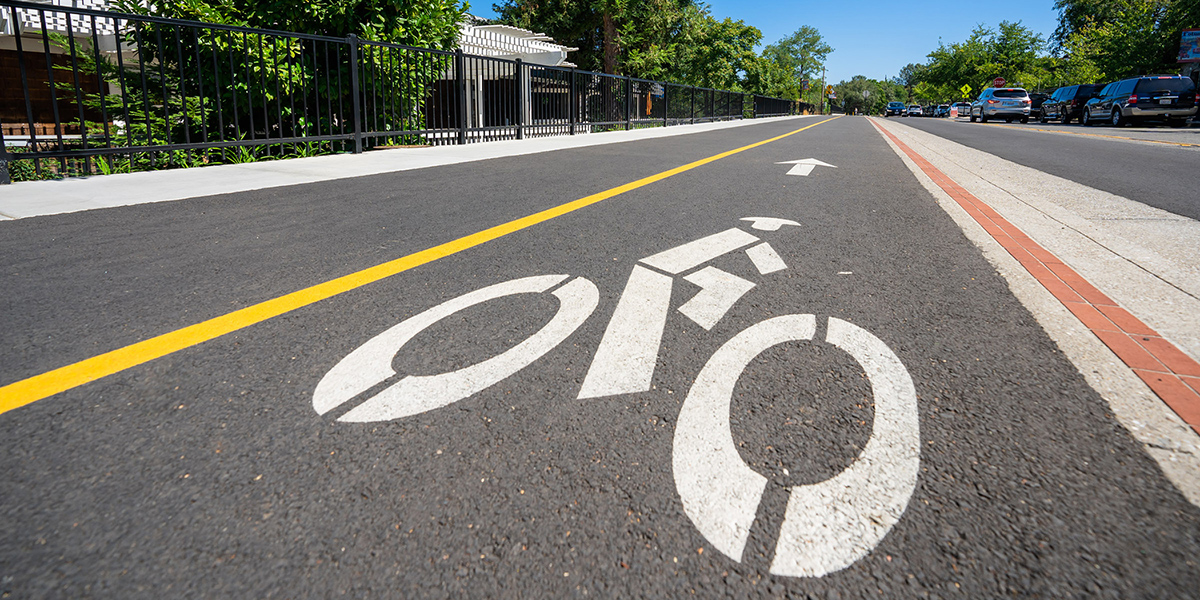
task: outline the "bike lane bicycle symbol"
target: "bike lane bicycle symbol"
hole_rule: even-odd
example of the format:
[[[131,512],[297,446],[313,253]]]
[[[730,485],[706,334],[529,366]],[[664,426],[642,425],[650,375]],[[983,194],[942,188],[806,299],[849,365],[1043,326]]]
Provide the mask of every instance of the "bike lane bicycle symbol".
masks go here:
[[[313,394],[313,407],[319,415],[356,400],[360,402],[338,419],[342,422],[359,423],[393,420],[440,408],[471,396],[522,370],[558,346],[580,327],[599,305],[599,290],[589,279],[564,275],[538,275],[497,283],[454,298],[405,320],[364,343],[341,360],[319,382]],[[871,435],[859,456],[846,470],[823,482],[792,486],[770,571],[776,575],[818,577],[843,569],[871,552],[902,516],[916,487],[920,448],[916,392],[910,375],[895,353],[875,335],[845,320],[829,317],[824,341],[853,356],[867,374],[873,391],[875,412]],[[704,537],[723,554],[740,563],[768,479],[742,461],[734,442],[729,418],[733,392],[741,373],[760,353],[785,342],[816,342],[817,318],[812,314],[788,314],[765,319],[734,335],[707,360],[685,398],[674,432],[672,455],[673,476],[685,513]],[[751,232],[734,227],[641,259],[632,270],[577,396],[582,399],[649,391],[668,315],[674,277],[687,272],[683,279],[700,287],[700,291],[676,310],[708,331],[756,284],[705,263],[742,249],[761,276],[789,268],[772,246]],[[436,375],[408,376],[364,399],[363,394],[397,375],[391,367],[394,355],[417,334],[448,316],[487,301],[518,294],[548,293],[560,300],[556,314],[540,330],[508,350],[472,366]],[[751,230],[771,232],[800,224],[783,218],[747,217]]]

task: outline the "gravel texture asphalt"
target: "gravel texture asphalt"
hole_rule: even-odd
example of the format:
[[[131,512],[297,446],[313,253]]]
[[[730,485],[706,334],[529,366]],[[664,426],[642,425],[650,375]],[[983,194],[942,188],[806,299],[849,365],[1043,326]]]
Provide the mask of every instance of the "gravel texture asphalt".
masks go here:
[[[432,263],[0,415],[0,593],[14,597],[697,597],[1182,598],[1194,594],[1200,575],[1200,510],[1184,500],[1007,288],[1006,284],[865,119],[842,118],[644,187]],[[780,123],[269,190],[0,223],[0,378],[7,383],[643,177],[813,123]],[[916,490],[895,528],[864,559],[822,578],[780,577],[768,572],[790,486],[828,479],[856,460],[873,427],[872,384],[850,356],[822,342],[786,343],[758,355],[738,380],[729,417],[741,459],[770,480],[740,563],[716,551],[684,513],[671,471],[674,422],[696,375],[719,346],[754,323],[785,314],[816,314],[821,341],[827,316],[849,321],[885,341],[911,373],[918,399],[921,454]],[[586,277],[600,289],[599,309],[560,346],[517,374],[450,406],[389,422],[352,424],[312,410],[313,388],[334,365],[363,342],[416,313],[492,283],[554,272]],[[711,264],[757,284],[708,332],[674,310],[697,293],[689,283],[676,283],[651,391],[578,401],[579,388],[636,260],[736,225],[753,215],[794,219],[803,225],[762,234],[790,268],[761,276],[741,253],[719,257]],[[545,295],[478,304],[421,332],[396,355],[392,366],[400,374],[435,374],[474,364],[514,346],[552,318],[556,304]],[[837,166],[794,178],[780,162],[811,157]]]

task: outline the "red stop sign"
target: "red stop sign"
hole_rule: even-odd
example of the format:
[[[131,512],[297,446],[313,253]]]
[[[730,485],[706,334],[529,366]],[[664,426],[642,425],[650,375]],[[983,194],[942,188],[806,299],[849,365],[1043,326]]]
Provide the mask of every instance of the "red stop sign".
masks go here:
[[[997,77],[993,82],[993,87],[1002,87],[1006,84],[1006,80],[1005,79],[1001,77]]]

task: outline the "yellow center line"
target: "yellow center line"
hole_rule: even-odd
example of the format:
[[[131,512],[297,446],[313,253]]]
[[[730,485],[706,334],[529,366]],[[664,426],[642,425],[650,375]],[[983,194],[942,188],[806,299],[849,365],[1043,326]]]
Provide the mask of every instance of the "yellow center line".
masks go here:
[[[264,321],[468,249],[599,202],[736,154],[788,137],[841,117],[833,117],[781,135],[709,157],[588,196],[384,263],[241,309],[0,387],[0,414],[45,398]]]
[[[1078,132],[1061,130],[1048,129],[1044,129],[1033,127],[1020,127],[1012,125],[1000,124],[988,124],[993,126],[1009,128],[1024,131],[1033,131],[1051,133],[1115,139],[1172,145],[1183,147],[1200,147],[1200,144],[1194,144],[1157,140],[1119,136]]]

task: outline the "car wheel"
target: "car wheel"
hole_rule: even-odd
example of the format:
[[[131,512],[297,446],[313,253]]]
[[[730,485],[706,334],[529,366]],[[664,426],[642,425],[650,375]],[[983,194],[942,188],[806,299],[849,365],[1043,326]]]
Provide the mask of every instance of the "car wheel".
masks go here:
[[[1111,120],[1111,124],[1115,127],[1121,127],[1126,125],[1129,123],[1123,117],[1121,111],[1119,107],[1113,109]]]
[[[976,116],[972,111],[969,116],[969,122],[974,123],[978,120]]]
[[[1011,124],[1013,121],[1013,119],[1011,118],[1007,118],[1006,117],[1005,122]]]
[[[987,115],[986,115],[982,110],[979,117],[981,123],[987,123],[989,119]]]
[[[1070,113],[1069,111],[1064,110],[1061,115],[1060,122],[1063,124],[1068,124],[1071,122]]]
[[[1039,123],[1044,124],[1048,123],[1048,119],[1047,116],[1044,111],[1039,111],[1039,117],[1038,119]]]
[[[1084,109],[1081,115],[1081,125],[1089,127],[1094,125],[1094,121],[1090,117],[1090,110]]]
[[[1030,119],[1027,115],[1026,117],[1022,117],[1020,120],[1020,122],[1024,124],[1029,122]]]

